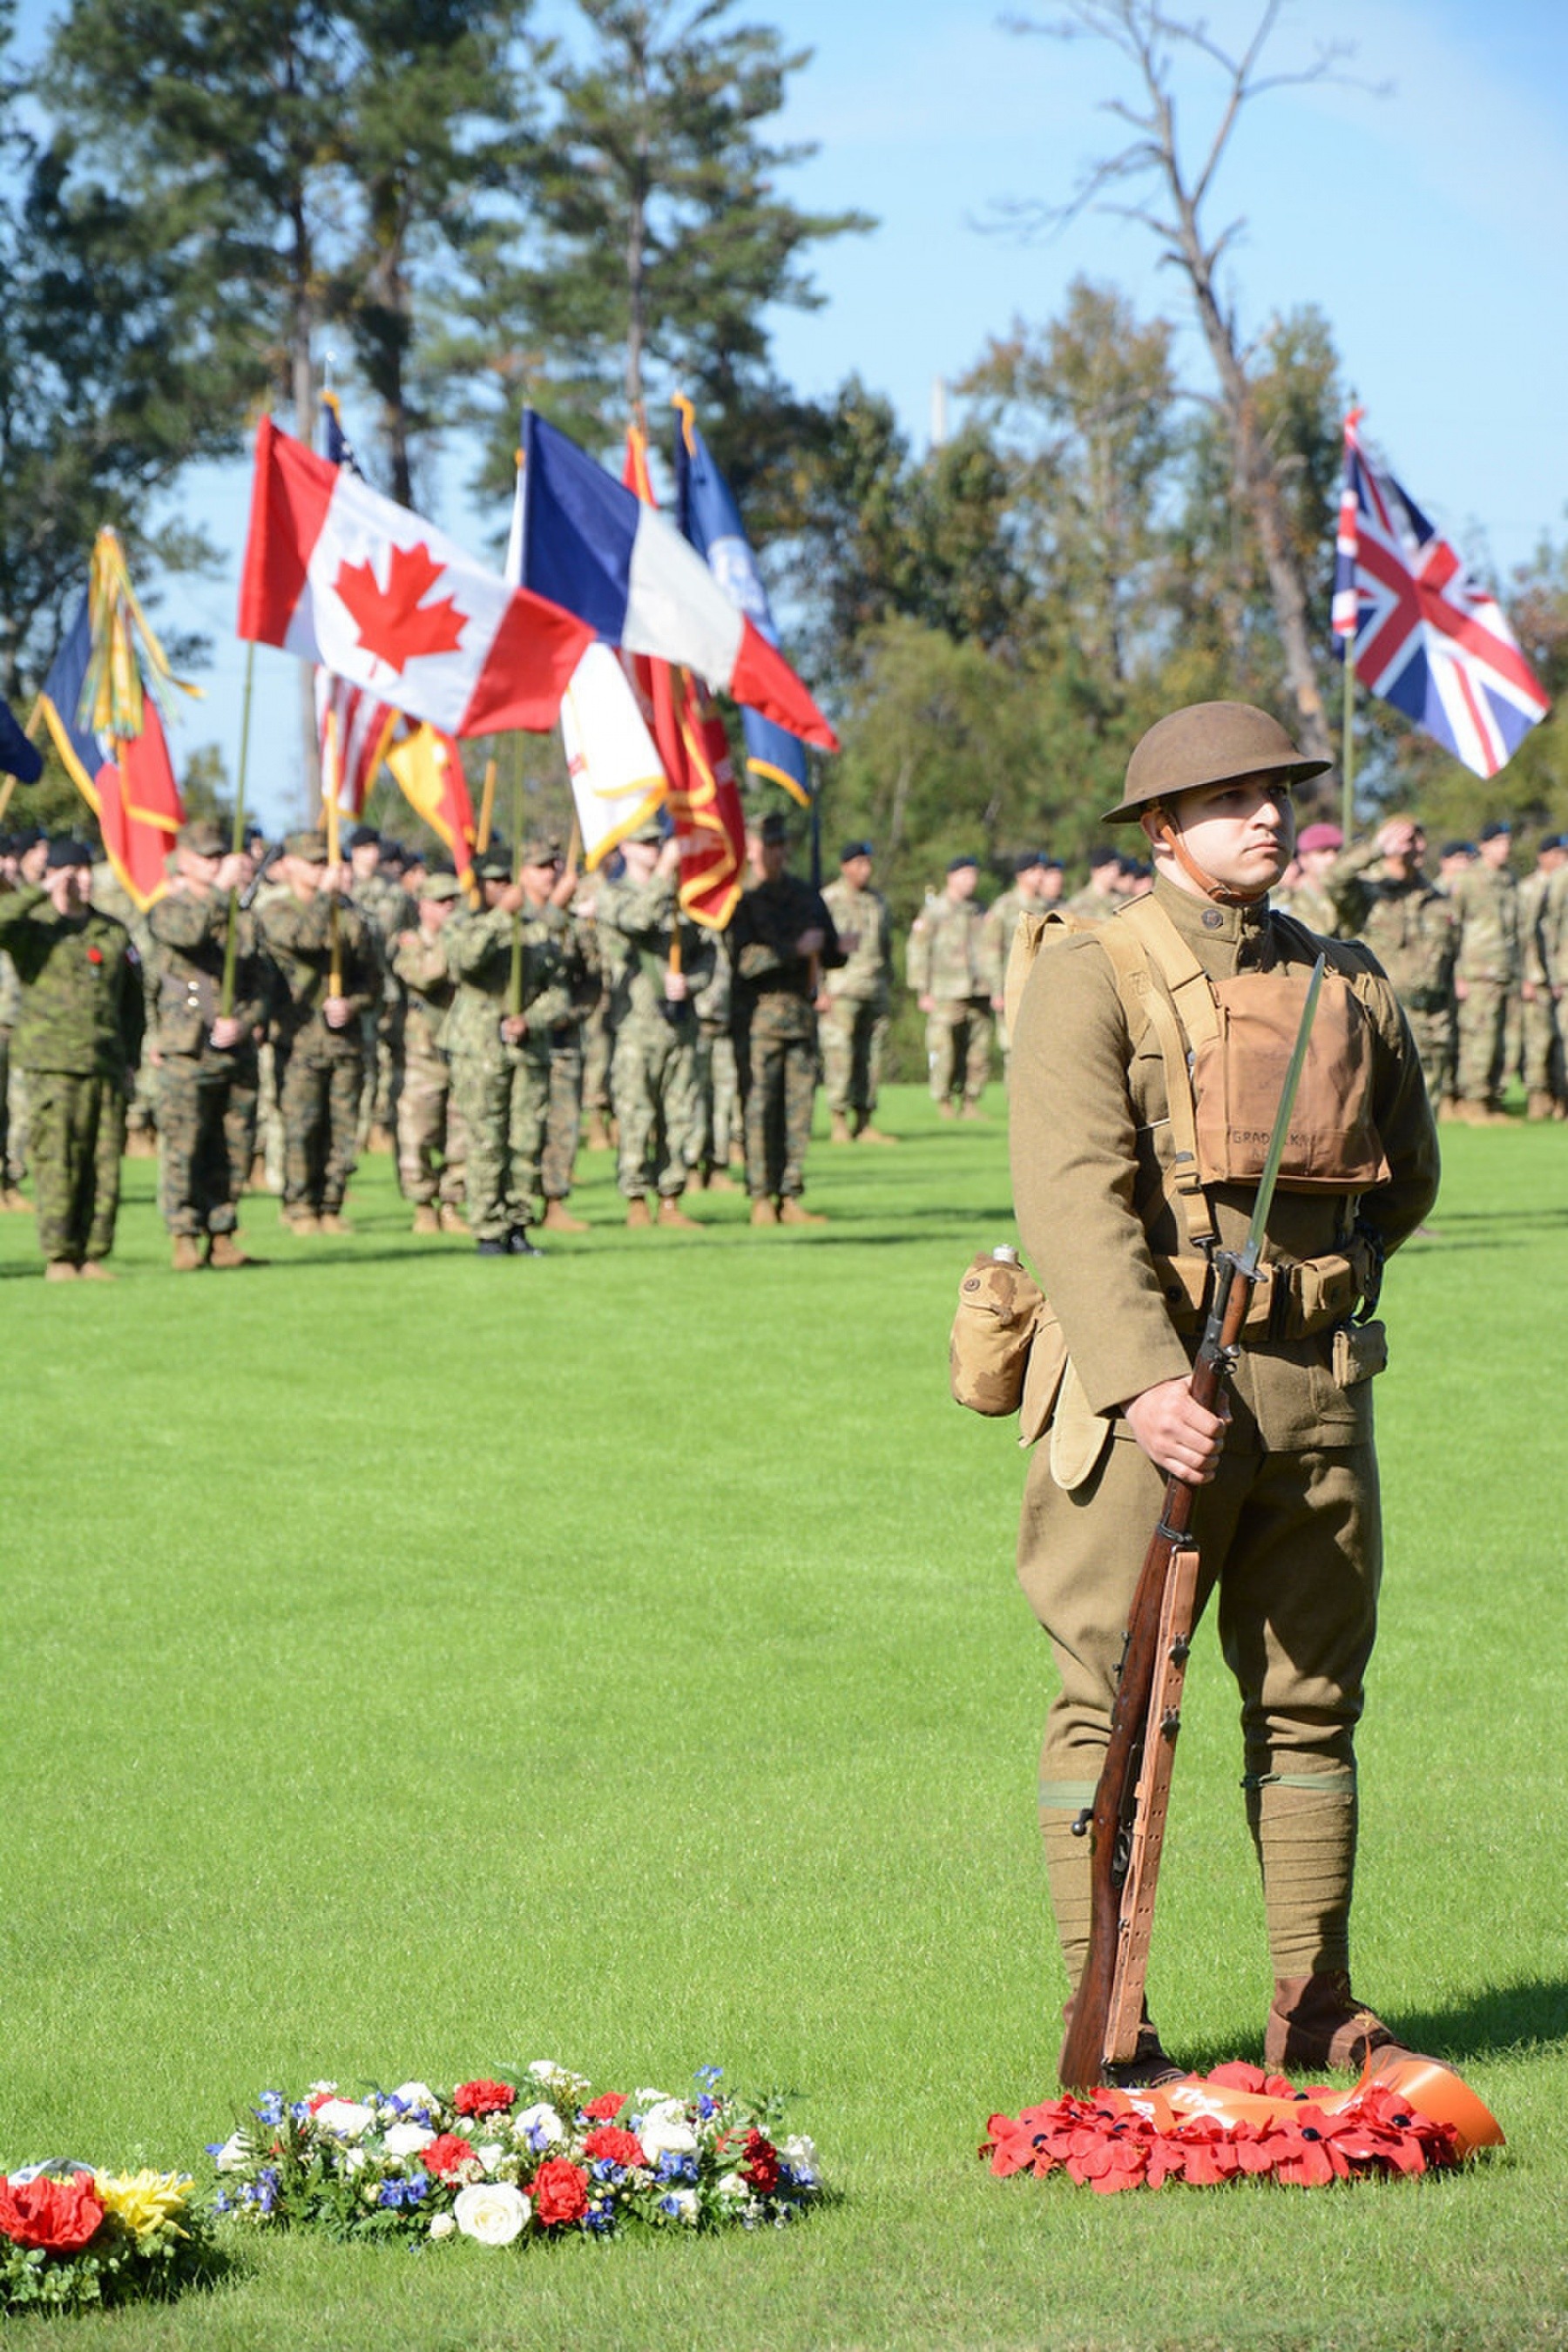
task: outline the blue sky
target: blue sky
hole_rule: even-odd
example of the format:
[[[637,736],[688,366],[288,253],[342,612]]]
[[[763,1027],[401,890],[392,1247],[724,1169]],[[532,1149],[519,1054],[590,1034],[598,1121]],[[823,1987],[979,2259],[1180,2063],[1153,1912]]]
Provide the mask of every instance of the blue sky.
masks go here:
[[[1226,286],[1246,332],[1309,300],[1326,310],[1373,437],[1427,512],[1504,577],[1568,511],[1568,441],[1562,420],[1568,362],[1563,224],[1568,217],[1568,8],[1558,0],[1497,0],[1485,11],[1446,0],[1289,0],[1267,58],[1280,69],[1310,59],[1319,41],[1354,40],[1352,72],[1390,94],[1327,83],[1267,94],[1243,121],[1216,186],[1212,226],[1243,215],[1248,229],[1232,252]],[[783,374],[807,394],[827,394],[852,371],[892,397],[917,446],[927,439],[933,379],[958,377],[1014,319],[1048,320],[1078,273],[1121,284],[1142,308],[1184,319],[1181,287],[1141,227],[1088,217],[1048,240],[1026,245],[975,227],[996,198],[1059,198],[1119,130],[1096,106],[1130,87],[1099,45],[1022,37],[1001,29],[995,8],[962,0],[759,0],[736,15],[773,23],[814,60],[795,80],[781,135],[817,142],[819,152],[789,177],[790,193],[805,205],[871,211],[879,228],[822,249],[815,268],[825,308],[777,317],[775,349]],[[236,761],[242,651],[232,637],[233,579],[173,585],[166,607],[215,636],[207,701],[181,731],[189,744],[215,737]],[[263,814],[282,814],[295,798],[293,665],[262,650],[252,771]],[[194,476],[188,499],[238,562],[245,469]],[[1216,37],[1233,40],[1257,20],[1253,0],[1196,0]],[[1212,119],[1212,91],[1196,83],[1182,96],[1182,119],[1194,135]],[[1194,388],[1210,382],[1195,334],[1184,334],[1180,357]],[[453,465],[440,520],[461,532],[466,518]],[[48,6],[23,0],[24,39],[34,37]],[[541,22],[566,22],[567,0],[542,0]]]

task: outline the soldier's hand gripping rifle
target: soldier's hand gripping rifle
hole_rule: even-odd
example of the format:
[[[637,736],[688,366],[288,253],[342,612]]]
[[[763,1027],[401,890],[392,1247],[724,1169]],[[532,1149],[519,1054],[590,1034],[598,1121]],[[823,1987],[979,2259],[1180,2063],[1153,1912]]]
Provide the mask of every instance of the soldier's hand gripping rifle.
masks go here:
[[[1172,1475],[1131,1604],[1106,1754],[1093,1804],[1073,1827],[1091,1836],[1091,1937],[1058,2061],[1059,2082],[1068,2089],[1086,2093],[1104,2081],[1107,2068],[1134,2057],[1140,2029],[1156,1884],[1200,1562],[1189,1531],[1196,1489]],[[1261,1258],[1266,1227],[1321,984],[1325,961],[1320,956],[1312,973],[1244,1248],[1214,1253],[1212,1302],[1188,1387],[1195,1402],[1213,1412],[1235,1367],[1253,1286],[1263,1278]]]

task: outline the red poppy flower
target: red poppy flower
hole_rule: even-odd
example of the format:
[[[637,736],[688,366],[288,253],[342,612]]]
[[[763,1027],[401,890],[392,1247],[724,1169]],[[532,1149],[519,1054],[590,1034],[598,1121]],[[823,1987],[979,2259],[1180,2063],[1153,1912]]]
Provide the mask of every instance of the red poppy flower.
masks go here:
[[[103,2221],[105,2210],[96,2194],[90,2176],[78,2173],[62,2181],[43,2175],[25,2183],[0,2177],[0,2232],[20,2246],[71,2253],[88,2245]]]
[[[509,2110],[514,2103],[516,2094],[513,2086],[500,2082],[482,2078],[460,2085],[454,2091],[453,2106],[458,2114],[479,2117]]]
[[[95,966],[102,964],[104,960],[101,950],[96,946],[89,944],[86,950],[87,960]]]

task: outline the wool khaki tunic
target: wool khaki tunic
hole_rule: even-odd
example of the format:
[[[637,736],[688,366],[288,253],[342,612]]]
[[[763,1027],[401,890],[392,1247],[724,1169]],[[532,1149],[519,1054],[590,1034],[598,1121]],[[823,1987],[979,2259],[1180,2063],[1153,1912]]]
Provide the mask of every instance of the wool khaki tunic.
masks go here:
[[[1068,935],[1043,946],[1022,994],[1014,1042],[1011,1121],[1013,1174],[1019,1235],[1056,1314],[1085,1401],[1110,1427],[1095,1469],[1068,1494],[1053,1479],[1048,1443],[1037,1444],[1030,1467],[1019,1545],[1019,1575],[1055,1648],[1064,1690],[1054,1706],[1043,1770],[1063,1802],[1099,1769],[1128,1606],[1163,1496],[1163,1478],[1139,1449],[1118,1409],[1147,1388],[1189,1372],[1197,1336],[1191,1313],[1179,1319],[1155,1259],[1192,1253],[1160,1180],[1173,1154],[1163,1061],[1152,1023],[1124,1011],[1106,953],[1093,935]],[[1222,1579],[1220,1638],[1242,1688],[1250,1770],[1278,1768],[1282,1756],[1345,1763],[1374,1622],[1380,1543],[1370,1382],[1342,1386],[1332,1372],[1332,1333],[1247,1335],[1232,1394],[1233,1419],[1218,1478],[1197,1495],[1194,1530],[1203,1550],[1202,1594]],[[1362,1197],[1275,1192],[1265,1258],[1287,1264],[1342,1252],[1357,1220],[1391,1253],[1415,1229],[1436,1196],[1439,1152],[1417,1055],[1392,988],[1367,950],[1332,942],[1328,957],[1359,998],[1372,1029],[1372,1109],[1391,1173]],[[1279,962],[1309,966],[1318,949],[1263,908],[1218,908],[1158,878],[1154,897],[1214,982]],[[1243,1246],[1256,1195],[1240,1185],[1209,1192],[1221,1244]]]

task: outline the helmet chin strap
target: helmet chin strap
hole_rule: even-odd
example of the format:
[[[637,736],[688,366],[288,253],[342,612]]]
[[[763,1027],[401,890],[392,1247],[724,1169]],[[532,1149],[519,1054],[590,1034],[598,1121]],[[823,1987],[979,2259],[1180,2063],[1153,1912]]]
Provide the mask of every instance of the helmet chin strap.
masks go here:
[[[1150,813],[1155,820],[1155,833],[1160,843],[1203,895],[1221,906],[1249,907],[1267,899],[1268,885],[1259,889],[1242,889],[1221,882],[1205,870],[1188,851],[1163,806],[1157,803]]]

